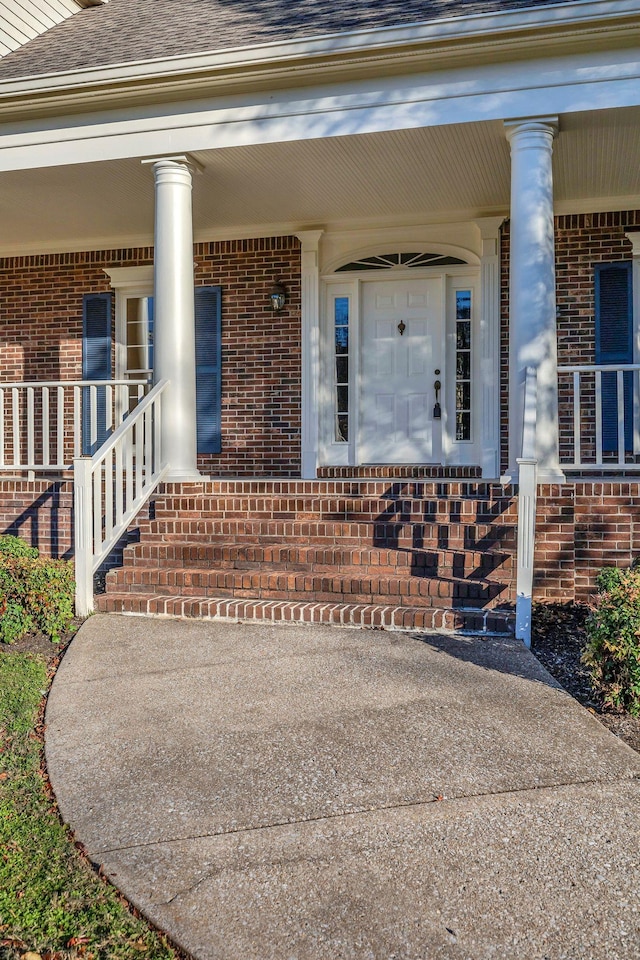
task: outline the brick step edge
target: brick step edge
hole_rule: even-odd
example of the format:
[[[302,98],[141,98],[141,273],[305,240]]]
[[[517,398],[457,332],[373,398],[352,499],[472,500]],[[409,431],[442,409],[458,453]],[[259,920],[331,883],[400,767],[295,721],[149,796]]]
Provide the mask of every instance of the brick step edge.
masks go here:
[[[430,549],[414,548],[410,550],[356,546],[329,547],[325,546],[276,544],[224,543],[180,541],[163,542],[153,540],[127,545],[125,553],[126,565],[141,567],[148,566],[205,568],[219,566],[236,569],[259,569],[267,564],[293,570],[309,570],[323,568],[322,572],[347,567],[379,569],[383,568],[404,573],[440,567],[447,568],[463,567],[475,570],[485,569],[492,572],[500,568],[507,569],[514,558],[513,553],[492,547],[483,551],[440,548]]]
[[[512,635],[516,616],[510,611],[503,611],[467,609],[419,608],[365,604],[263,600],[230,598],[202,598],[132,594],[107,594],[96,597],[96,607],[100,612],[136,615],[187,618],[233,622],[269,622],[331,625],[365,629],[380,629],[396,631],[431,630],[480,634]]]
[[[491,546],[498,546],[500,540],[516,540],[515,526],[511,523],[454,522],[440,523],[433,521],[400,521],[394,522],[358,520],[292,519],[253,518],[245,516],[230,518],[188,518],[156,519],[139,524],[141,539],[194,541],[215,537],[220,542],[231,540],[238,542],[241,538],[252,537],[277,542],[298,539],[307,544],[311,541],[342,540],[365,541],[366,546],[393,549],[391,545],[375,543],[376,540],[396,540],[404,536],[421,537],[427,540],[450,539],[456,543],[472,536],[487,542],[489,538]],[[430,549],[422,545],[419,549]]]

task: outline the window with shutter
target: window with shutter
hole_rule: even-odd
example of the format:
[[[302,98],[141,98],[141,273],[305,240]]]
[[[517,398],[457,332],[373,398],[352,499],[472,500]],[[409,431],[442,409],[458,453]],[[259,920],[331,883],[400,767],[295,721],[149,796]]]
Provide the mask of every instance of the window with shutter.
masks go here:
[[[197,433],[197,453],[219,453],[221,449],[221,286],[208,286],[195,288],[196,383]]]
[[[83,328],[82,379],[87,380],[111,380],[112,346],[112,293],[86,294],[83,298]],[[106,390],[103,386],[97,390],[96,417],[92,417],[90,388],[83,388],[82,419],[82,451],[84,455],[93,455],[108,436],[107,423]]]
[[[611,264],[598,264],[595,271],[595,316],[596,364],[621,364],[634,362],[633,341],[632,262],[618,262]],[[617,453],[618,441],[618,412],[617,377],[615,371],[602,374],[602,413],[603,453]],[[625,450],[630,453],[633,449],[633,373],[624,373],[624,422]]]

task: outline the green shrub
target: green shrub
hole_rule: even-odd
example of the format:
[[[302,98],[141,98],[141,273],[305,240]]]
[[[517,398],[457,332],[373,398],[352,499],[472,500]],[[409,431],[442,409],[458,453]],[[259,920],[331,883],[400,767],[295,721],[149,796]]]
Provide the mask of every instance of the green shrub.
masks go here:
[[[640,569],[634,568],[628,569],[604,568],[597,578],[598,594],[591,614],[586,623],[588,641],[582,659],[590,673],[593,685],[602,695],[604,704],[619,709],[624,709],[635,716],[640,715]]]
[[[0,642],[12,643],[20,639],[31,630],[37,629],[54,641],[58,641],[62,633],[69,625],[73,616],[74,584],[72,563],[68,561],[54,560],[39,557],[38,551],[14,537],[0,537]]]
[[[0,538],[0,557],[22,557],[37,558],[39,555],[38,549],[30,546],[23,540],[17,536],[7,535],[2,535]]]

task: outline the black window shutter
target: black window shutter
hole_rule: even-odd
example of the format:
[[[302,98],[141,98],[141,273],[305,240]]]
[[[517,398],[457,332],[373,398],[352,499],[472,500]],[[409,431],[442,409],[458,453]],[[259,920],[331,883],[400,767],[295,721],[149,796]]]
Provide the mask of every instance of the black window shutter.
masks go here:
[[[82,376],[83,380],[111,380],[112,346],[112,293],[107,293],[83,295],[83,323]],[[106,388],[97,388],[97,441],[91,444],[91,427],[90,390],[86,387],[83,391],[82,415],[83,429],[82,452],[86,455],[93,455],[107,437],[106,416]]]
[[[221,449],[221,286],[207,286],[195,288],[196,385],[197,433],[197,453],[219,453]]]

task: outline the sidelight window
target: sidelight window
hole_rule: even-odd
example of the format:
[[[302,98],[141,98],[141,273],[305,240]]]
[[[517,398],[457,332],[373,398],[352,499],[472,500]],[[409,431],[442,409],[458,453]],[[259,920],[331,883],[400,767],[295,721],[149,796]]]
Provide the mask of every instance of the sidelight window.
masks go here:
[[[471,301],[471,293],[470,289],[456,290],[456,352],[455,367],[456,373],[455,388],[456,441],[468,441],[472,440],[471,419],[472,358]]]
[[[348,297],[335,297],[334,302],[334,350],[335,354],[334,373],[335,421],[335,432],[334,439],[338,442],[348,442],[349,438],[349,311],[350,303]]]

